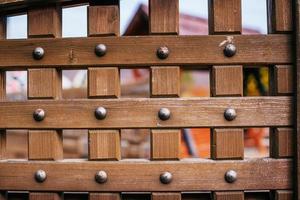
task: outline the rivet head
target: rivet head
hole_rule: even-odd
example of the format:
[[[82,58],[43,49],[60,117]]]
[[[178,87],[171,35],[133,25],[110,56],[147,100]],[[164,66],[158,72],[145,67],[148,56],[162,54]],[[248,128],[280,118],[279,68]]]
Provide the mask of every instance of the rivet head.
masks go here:
[[[41,183],[45,181],[47,177],[47,175],[45,171],[43,170],[39,170],[37,171],[36,171],[35,175],[35,179],[36,181]]]
[[[96,107],[95,113],[95,117],[100,120],[105,119],[107,114],[107,110],[103,107],[98,107],[97,109]]]
[[[234,120],[237,116],[236,110],[232,108],[227,108],[224,112],[224,116],[227,121],[230,121]]]
[[[105,44],[98,44],[97,46],[96,44],[95,50],[95,54],[99,57],[101,57],[105,55],[107,51],[107,48]]]
[[[167,184],[171,183],[172,179],[172,174],[169,172],[165,172],[160,175],[160,179],[161,183],[166,184]]]
[[[158,58],[162,59],[166,59],[169,55],[169,49],[167,47],[163,46],[164,47],[159,47],[157,50],[157,54]]]
[[[237,51],[237,49],[235,45],[230,43],[231,44],[227,44],[224,49],[224,55],[227,57],[231,57],[235,55]]]
[[[237,179],[237,172],[233,170],[230,170],[225,173],[225,178],[226,182],[231,183],[235,182]]]
[[[164,121],[169,119],[171,115],[171,111],[167,108],[161,108],[158,113],[158,117],[162,120]]]
[[[33,119],[34,117],[35,121],[40,121],[44,120],[45,116],[46,115],[44,110],[42,109],[36,109],[33,114]]]
[[[44,49],[41,47],[37,47],[34,49],[32,54],[34,59],[38,60],[42,59],[45,53]]]
[[[95,181],[101,184],[107,182],[108,177],[106,172],[104,171],[98,171],[95,175]]]

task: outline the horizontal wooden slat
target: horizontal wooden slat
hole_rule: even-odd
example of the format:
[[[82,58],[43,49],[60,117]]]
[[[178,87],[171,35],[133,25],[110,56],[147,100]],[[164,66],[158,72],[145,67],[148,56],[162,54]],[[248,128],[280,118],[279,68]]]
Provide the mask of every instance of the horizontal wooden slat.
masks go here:
[[[292,160],[286,159],[254,159],[239,161],[215,161],[203,159],[192,159],[183,161],[128,161],[110,162],[70,161],[66,160],[58,162],[41,162],[37,161],[33,162],[15,161],[0,161],[0,188],[3,190],[20,190],[43,191],[130,191],[140,191],[188,191],[211,190],[234,190],[279,189],[292,189]],[[108,175],[108,180],[105,184],[99,185],[94,179],[94,174],[100,170],[104,170]],[[33,175],[37,169],[43,169],[47,174],[47,179],[43,184],[35,182]],[[224,179],[224,173],[230,169],[236,170],[238,177],[237,181],[233,183],[227,183]],[[159,176],[163,171],[169,171],[173,176],[173,181],[169,184],[164,184],[160,183]]]
[[[225,57],[223,53],[223,47],[219,45],[227,39],[225,35],[219,36],[151,36],[129,37],[104,37],[49,39],[11,40],[4,40],[0,41],[0,68],[4,68],[21,67],[25,68],[29,67],[47,67],[51,66],[64,67],[79,67],[84,68],[94,66],[130,66],[134,67],[143,66],[153,66],[162,65],[166,66],[189,65],[213,65],[236,64],[282,64],[293,63],[291,49],[292,44],[290,35],[239,35],[233,36],[233,40],[237,48],[237,54],[231,58]],[[162,60],[157,58],[156,51],[161,46],[167,46],[170,51],[169,58]],[[34,60],[32,57],[32,51],[37,45],[45,49],[45,56],[40,60]],[[95,46],[100,43],[106,44],[107,48],[107,54],[100,58],[95,55],[94,50]]]
[[[292,125],[292,97],[245,97],[241,98],[235,97],[228,97],[226,98],[181,98],[175,99],[169,98],[141,99],[104,99],[100,100],[96,99],[82,100],[34,100],[22,102],[1,102],[0,107],[0,128],[30,128],[34,129],[43,128],[156,128],[179,127],[231,127],[274,126],[279,127]],[[237,113],[236,119],[232,121],[226,121],[224,118],[224,110],[229,107],[235,108]],[[103,120],[97,120],[94,115],[94,111],[99,106],[104,106],[107,110],[107,117]],[[158,118],[158,110],[163,107],[169,108],[171,112],[171,116],[169,120],[163,121]],[[39,108],[44,109],[46,116],[44,120],[40,122],[33,121],[32,113]]]

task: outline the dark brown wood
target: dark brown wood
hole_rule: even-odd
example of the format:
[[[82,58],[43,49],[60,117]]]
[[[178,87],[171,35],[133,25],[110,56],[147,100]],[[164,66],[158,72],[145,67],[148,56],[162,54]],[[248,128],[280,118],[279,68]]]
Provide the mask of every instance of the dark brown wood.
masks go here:
[[[294,132],[292,128],[275,128],[271,134],[270,137],[271,147],[270,145],[271,150],[270,151],[271,157],[276,158],[293,157],[294,153],[294,143],[293,145]]]
[[[89,200],[121,200],[121,198],[119,194],[115,193],[90,193],[89,196]]]
[[[59,194],[55,193],[30,193],[29,196],[29,200],[60,200],[60,198]]]
[[[234,191],[232,192],[214,192],[213,197],[214,200],[244,200],[244,192],[238,191]]]
[[[269,32],[272,33],[276,33],[289,32],[293,30],[293,1],[291,0],[270,0],[266,2],[268,2],[269,12],[268,11],[269,19]]]
[[[150,199],[155,200],[181,200],[181,193],[152,193],[152,198]]]
[[[300,105],[300,55],[300,0],[295,0],[294,5],[295,10],[295,27],[296,33],[295,31],[296,51],[296,88],[295,88],[297,93],[296,98],[296,105],[297,103],[296,112],[296,121],[295,119],[296,125],[295,124],[296,129],[295,140],[296,146],[295,150],[296,158],[295,167],[296,167],[295,171],[296,175],[295,180],[295,185],[296,199],[300,200]]]
[[[123,192],[128,191],[132,192],[139,191],[167,191],[171,192],[174,191],[225,190],[253,190],[276,189],[292,189],[292,160],[286,159],[253,159],[241,161],[215,161],[203,159],[192,159],[179,162],[179,161],[129,161],[110,162],[75,161],[67,160],[55,162],[0,161],[0,186],[2,190],[20,190],[43,191],[108,191]],[[94,175],[98,170],[103,170],[107,172],[109,178],[107,183],[100,185],[94,180]],[[234,184],[227,183],[224,179],[224,174],[229,169],[234,169],[238,174],[238,179]],[[47,180],[41,184],[36,182],[33,177],[34,172],[39,169],[44,169],[48,175]],[[171,184],[164,184],[160,183],[159,176],[163,171],[170,171],[173,175],[173,180]]]
[[[274,200],[290,200],[294,199],[293,196],[293,191],[285,190],[278,190],[274,192]]]
[[[243,65],[255,64],[259,65],[276,63],[277,64],[288,64],[292,63],[292,54],[290,53],[292,45],[291,37],[288,35],[282,35],[241,35],[234,35],[233,40],[238,49],[238,54],[231,58],[225,57],[223,53],[223,47],[218,46],[226,39],[226,36],[164,36],[118,37],[100,37],[78,38],[48,39],[41,39],[0,41],[0,68],[33,67],[49,67],[53,66],[64,67],[79,67],[83,68],[95,66],[131,66],[135,67],[140,66],[159,66],[198,65],[204,65],[245,64]],[[163,45],[167,45],[170,50],[170,54],[168,58],[163,60],[157,58],[156,49]],[[107,44],[108,51],[106,55],[100,58],[95,55],[94,51],[95,45],[100,43]],[[39,45],[45,49],[45,55],[43,59],[37,61],[32,58],[32,50]]]
[[[278,65],[274,66],[274,83],[275,95],[289,95],[293,94],[294,90],[293,85],[294,81],[293,80],[293,66],[289,65]]]
[[[94,100],[78,100],[46,101],[32,100],[29,102],[1,102],[0,109],[0,128],[84,128],[157,128],[180,127],[256,127],[274,126],[279,127],[292,125],[292,116],[293,106],[291,97],[251,97],[239,98],[235,97],[219,98],[205,98],[177,98],[171,99],[167,98],[161,99],[157,98],[149,99],[124,99],[116,100],[112,99]],[[224,110],[230,106],[235,108],[237,113],[237,118],[231,122],[224,120]],[[94,111],[99,105],[105,107],[108,113],[105,120],[97,120],[94,115]],[[157,114],[161,107],[169,108],[171,112],[171,118],[166,121],[159,120]],[[34,121],[32,114],[37,108],[41,108],[45,110],[46,114],[46,118],[41,122]]]

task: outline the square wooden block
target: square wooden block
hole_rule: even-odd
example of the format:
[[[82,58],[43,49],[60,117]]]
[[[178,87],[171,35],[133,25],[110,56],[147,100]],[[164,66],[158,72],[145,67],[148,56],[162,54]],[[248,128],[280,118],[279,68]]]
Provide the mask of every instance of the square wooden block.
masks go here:
[[[293,129],[291,128],[275,128],[270,136],[271,144],[270,148],[271,152],[271,157],[276,158],[292,157],[294,153],[294,147],[293,143],[294,139]]]
[[[215,96],[243,96],[243,67],[241,66],[213,66],[212,70],[211,85],[212,95]]]
[[[226,191],[222,192],[224,191],[220,192],[214,192],[213,195],[213,199],[216,200],[244,200],[244,192],[242,191],[230,191],[224,192]]]
[[[274,71],[275,69],[275,95],[291,95],[293,92],[293,66],[289,65],[276,65]]]

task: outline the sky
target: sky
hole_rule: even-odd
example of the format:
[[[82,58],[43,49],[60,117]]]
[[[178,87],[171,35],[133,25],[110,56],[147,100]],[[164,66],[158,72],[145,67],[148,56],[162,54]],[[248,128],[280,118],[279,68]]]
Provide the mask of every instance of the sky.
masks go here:
[[[267,32],[267,25],[266,0],[242,0],[242,23],[244,27],[255,29],[260,31],[261,33],[266,34]],[[63,8],[63,26],[62,28],[63,32],[63,37],[87,37],[87,10],[86,6],[80,6],[79,7]],[[7,20],[7,39],[21,39],[27,37],[27,16],[24,14],[21,15],[9,16]],[[141,3],[148,5],[148,0],[120,0],[120,25],[121,33],[124,33],[125,30],[138,8]],[[208,0],[179,0],[180,12],[185,13],[196,16],[207,18],[208,14]]]

